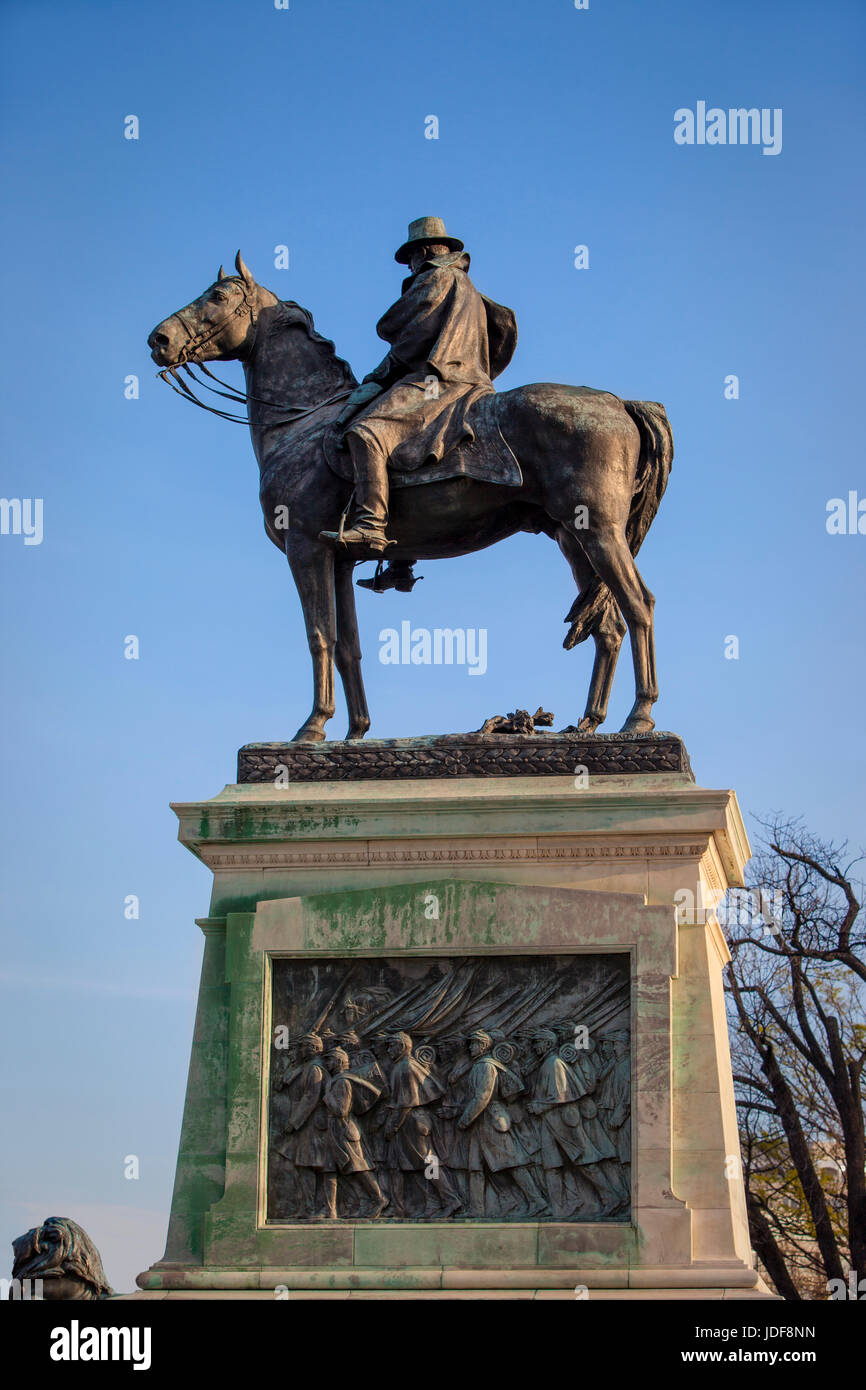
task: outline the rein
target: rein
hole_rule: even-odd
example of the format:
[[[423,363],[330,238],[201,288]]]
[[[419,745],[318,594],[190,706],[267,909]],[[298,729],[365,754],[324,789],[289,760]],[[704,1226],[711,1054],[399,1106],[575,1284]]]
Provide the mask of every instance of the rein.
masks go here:
[[[287,413],[282,421],[271,421],[272,425],[295,422],[350,395],[353,388],[349,387],[333,396],[306,407],[293,406],[239,391],[215,375],[194,354],[225,329],[228,323],[245,309],[249,310],[252,328],[256,330],[258,316],[254,299],[250,298],[246,281],[241,281],[243,299],[224,320],[207,333],[201,330],[194,333],[179,311],[174,315],[188,335],[177,363],[158,372],[157,376],[184,399],[224,420],[245,425],[250,425],[248,414],[237,415],[207,404],[199,399],[177,373],[181,367],[196,385],[233,403],[248,407],[252,402]],[[197,366],[201,372],[226,389],[218,390],[195,376],[191,366]]]
[[[179,364],[196,385],[238,404],[248,405],[252,402],[284,412],[284,419],[269,422],[272,426],[282,423],[294,423],[328,405],[344,399],[350,395],[352,388],[348,388],[310,406],[300,407],[272,401],[247,393],[235,392],[234,388],[217,377],[200,362],[193,362],[200,370],[223,386],[230,386],[228,391],[217,390],[195,376],[188,361]],[[156,375],[169,385],[183,399],[227,421],[244,425],[250,425],[249,415],[237,415],[210,405],[198,399],[177,373],[177,365],[160,371]]]

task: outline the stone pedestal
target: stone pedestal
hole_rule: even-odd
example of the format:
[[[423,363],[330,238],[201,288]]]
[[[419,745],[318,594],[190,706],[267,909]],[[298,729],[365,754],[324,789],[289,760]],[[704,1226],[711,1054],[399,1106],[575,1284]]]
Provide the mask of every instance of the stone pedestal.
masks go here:
[[[715,919],[678,923],[674,896],[686,889],[699,901],[741,882],[749,850],[735,794],[695,786],[682,744],[671,736],[595,739],[538,735],[488,737],[489,755],[470,741],[416,740],[297,749],[266,745],[241,750],[242,781],[205,802],[176,805],[180,839],[215,875],[209,915],[198,920],[205,936],[204,958],[168,1241],[164,1258],[138,1278],[147,1296],[318,1297],[767,1297],[753,1266],[745,1212],[722,983],[728,952]],[[594,980],[592,1025],[629,1039],[631,1136],[630,1201],[601,1220],[547,1215],[528,1220],[507,1212],[507,1182],[493,1181],[487,1211],[422,1220],[342,1214],[312,1223],[279,1213],[280,1133],[278,1033],[287,998],[287,961],[295,988],[334,992],[319,1024],[328,1033],[331,1009],[389,1009],[369,986],[373,980],[426,982],[431,970],[456,991],[459,966],[472,971],[482,997],[490,979],[536,981],[526,1016],[509,1014],[511,1033],[553,1016],[565,980]],[[348,971],[364,1004],[349,1001]]]

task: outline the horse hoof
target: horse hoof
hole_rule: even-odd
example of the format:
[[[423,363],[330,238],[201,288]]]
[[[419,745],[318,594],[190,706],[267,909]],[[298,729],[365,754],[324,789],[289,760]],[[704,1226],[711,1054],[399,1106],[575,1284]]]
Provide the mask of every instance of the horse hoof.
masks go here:
[[[370,725],[369,721],[365,723],[354,725],[350,725],[346,735],[346,741],[362,739],[369,730]]]
[[[308,723],[300,727],[291,742],[315,743],[316,742],[325,741],[326,736],[324,731],[316,726]]]
[[[580,720],[579,725],[568,725],[558,732],[565,734],[573,734],[587,736],[593,734],[600,724],[604,722],[601,718],[592,718],[585,716]]]
[[[595,732],[598,727],[603,721],[598,718],[584,716],[579,722],[576,730],[578,734],[590,735]]]
[[[638,734],[651,732],[655,727],[655,721],[648,717],[637,716],[628,718],[620,731],[621,733]]]

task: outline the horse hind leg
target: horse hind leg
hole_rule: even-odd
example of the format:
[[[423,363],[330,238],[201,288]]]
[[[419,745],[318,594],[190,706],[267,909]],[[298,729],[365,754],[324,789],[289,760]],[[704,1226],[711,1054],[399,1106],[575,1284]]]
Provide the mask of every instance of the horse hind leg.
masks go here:
[[[593,632],[595,655],[585,713],[578,726],[578,731],[590,733],[605,721],[617,662],[622,642],[627,629],[612,598],[606,605],[602,616]]]
[[[627,629],[611,597],[605,603],[599,618],[592,626],[595,653],[585,711],[574,731],[583,734],[591,734],[605,721],[615,671],[621,644]],[[556,532],[557,544],[568,562],[579,590],[584,593],[593,581],[594,572],[577,539],[566,527],[560,526]],[[565,619],[570,622],[575,618],[580,596]]]
[[[635,564],[623,528],[612,524],[581,531],[581,544],[595,572],[607,585],[620,609],[628,628],[633,659],[636,694],[635,702],[621,732],[631,733],[650,732],[655,726],[651,713],[652,707],[658,697],[655,660],[653,620],[654,597],[643,581]]]

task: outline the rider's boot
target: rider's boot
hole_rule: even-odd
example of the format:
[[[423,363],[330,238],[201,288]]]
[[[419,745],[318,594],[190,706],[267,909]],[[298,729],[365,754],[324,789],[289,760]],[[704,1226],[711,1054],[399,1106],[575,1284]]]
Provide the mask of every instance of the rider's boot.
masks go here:
[[[411,592],[414,586],[424,576],[416,576],[413,571],[414,561],[388,561],[385,567],[381,558],[375,573],[372,577],[356,580],[357,585],[376,593],[382,593],[392,588],[400,592]]]
[[[319,536],[320,540],[356,560],[377,559],[394,544],[386,535],[389,491],[386,456],[374,442],[351,431],[345,437],[353,464],[357,510],[353,525],[342,532],[322,531]]]

